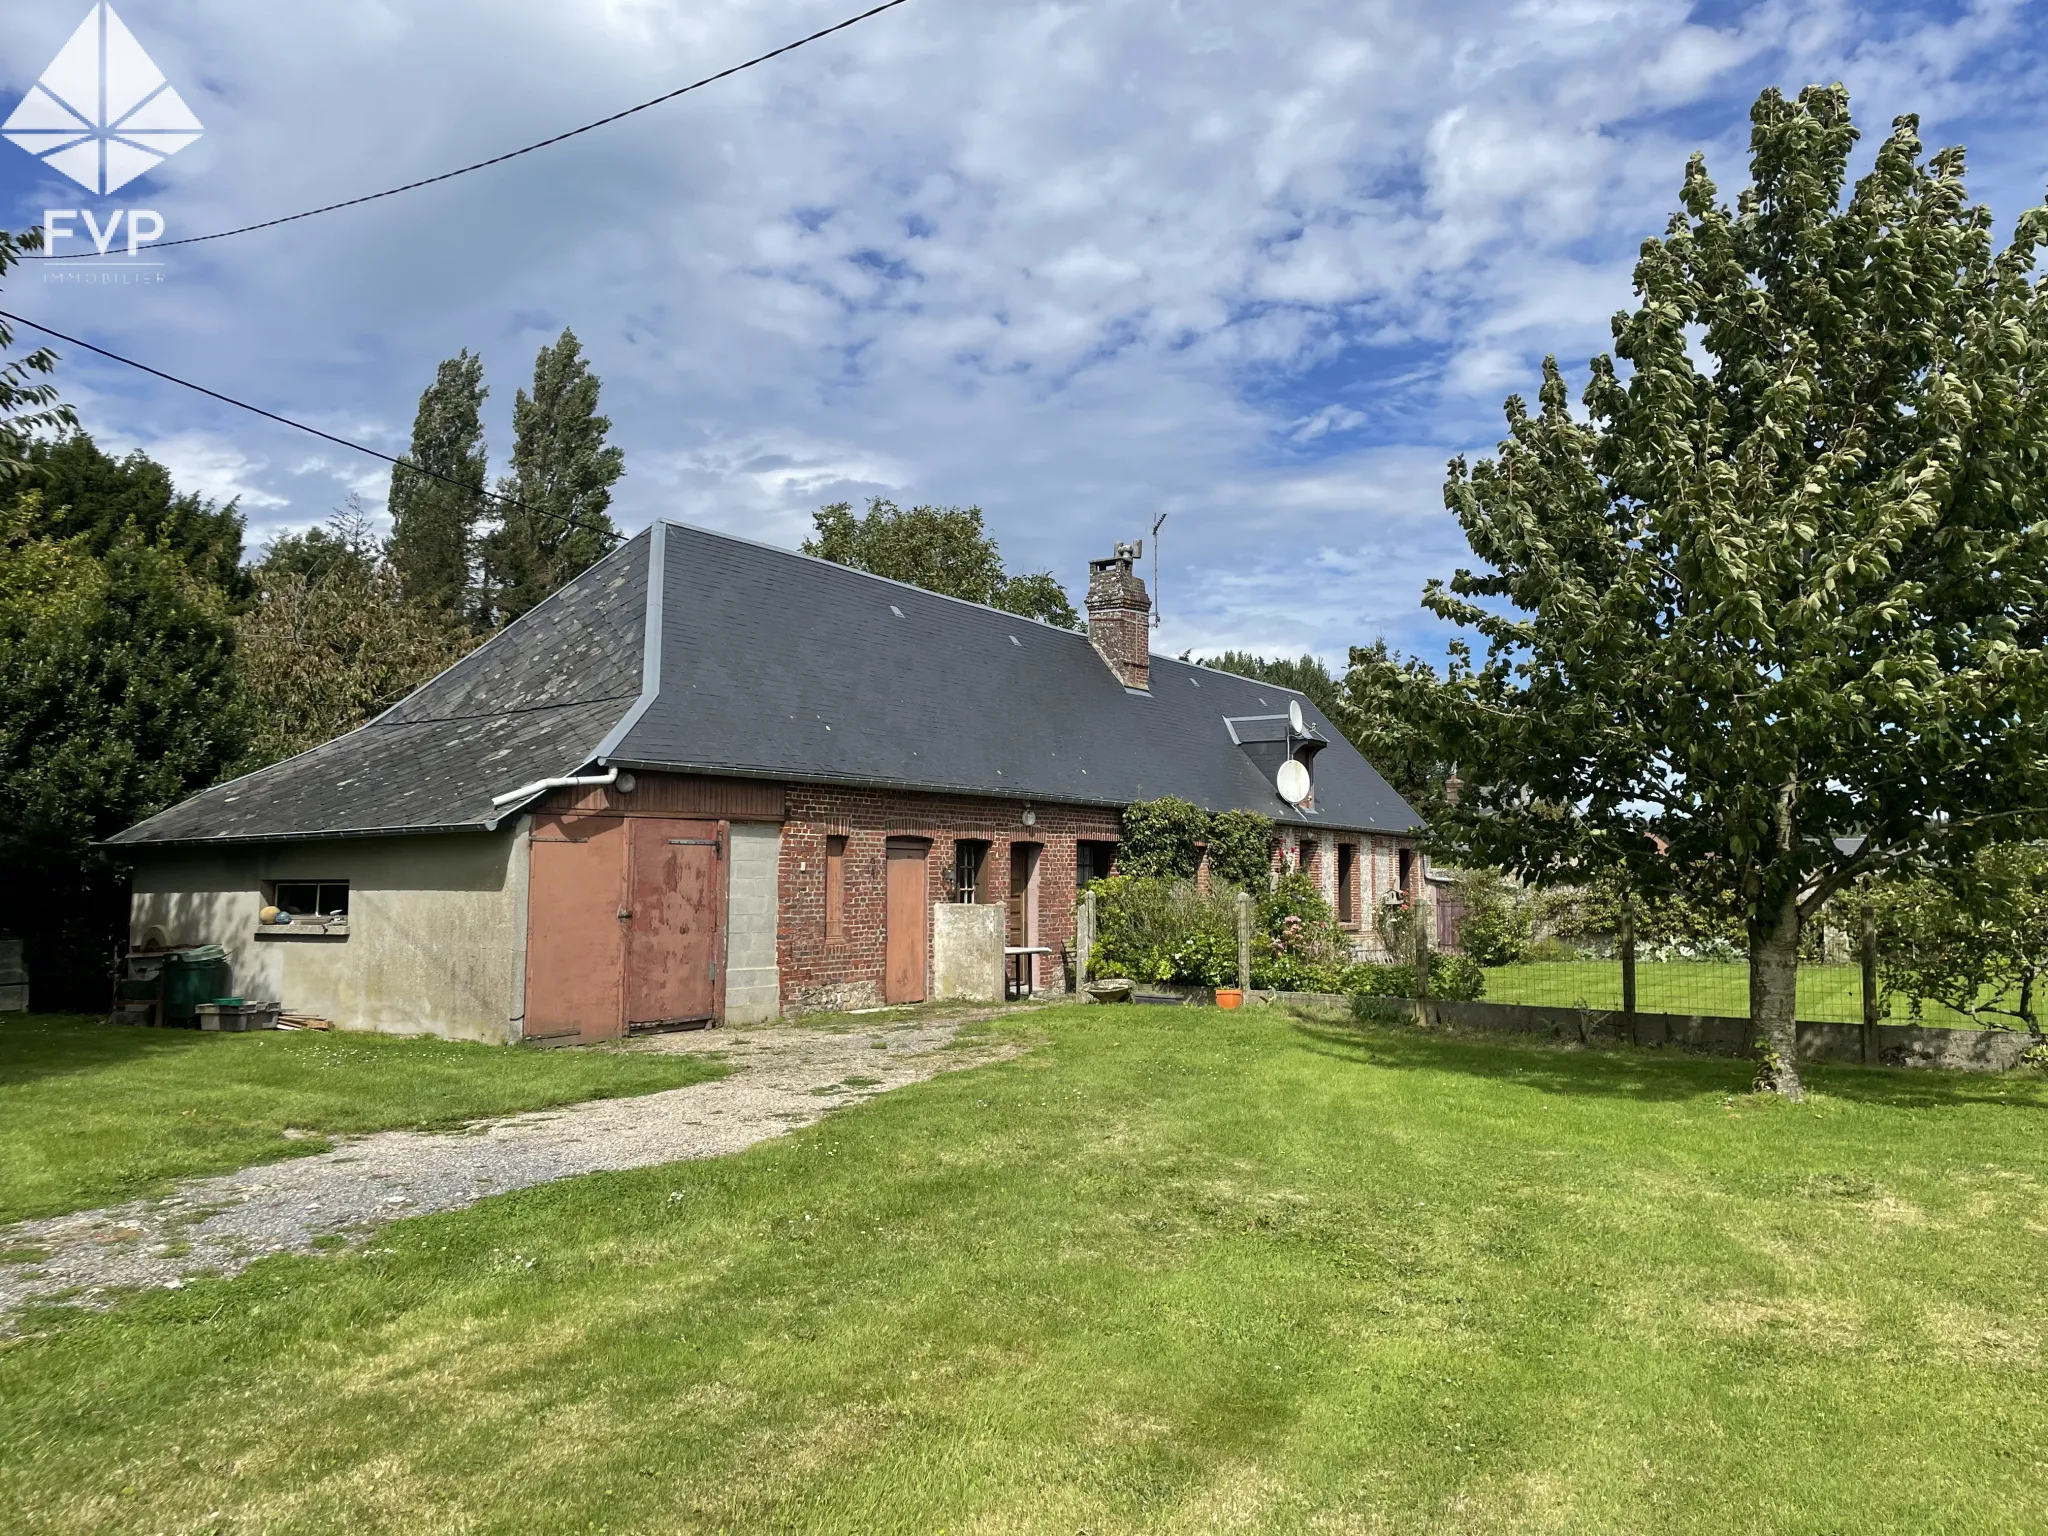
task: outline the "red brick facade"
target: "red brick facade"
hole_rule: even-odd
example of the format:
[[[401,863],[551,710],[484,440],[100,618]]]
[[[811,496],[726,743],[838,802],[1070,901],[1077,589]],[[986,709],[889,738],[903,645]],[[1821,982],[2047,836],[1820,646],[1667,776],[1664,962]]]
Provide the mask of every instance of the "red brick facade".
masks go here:
[[[780,822],[772,902],[779,1012],[788,1014],[879,1006],[883,1003],[887,951],[886,853],[891,839],[926,843],[926,992],[931,995],[932,905],[954,900],[956,843],[969,838],[987,845],[978,900],[999,906],[1009,898],[1013,857],[1020,844],[1039,849],[1029,941],[1052,952],[1036,959],[1034,986],[1039,990],[1063,988],[1075,934],[1078,843],[1116,843],[1121,835],[1118,810],[970,796],[640,773],[635,789],[595,788],[557,791],[544,808],[565,813],[707,817],[737,823]],[[1276,872],[1300,868],[1313,875],[1334,910],[1348,906],[1355,951],[1362,958],[1389,958],[1375,930],[1379,906],[1397,888],[1402,853],[1414,847],[1409,838],[1281,827],[1272,854]],[[828,870],[836,853],[840,920],[828,934]],[[1349,878],[1350,902],[1342,903],[1337,886],[1340,867]],[[1210,873],[1205,856],[1197,882],[1206,887]]]
[[[780,858],[778,945],[783,1006],[787,1013],[878,1006],[882,1000],[885,953],[885,848],[890,838],[928,840],[929,903],[951,900],[957,840],[974,839],[990,844],[983,872],[984,900],[1002,902],[1009,894],[1013,844],[1038,845],[1036,943],[1054,951],[1049,959],[1040,956],[1036,984],[1040,989],[1062,985],[1066,954],[1073,942],[1078,840],[1117,841],[1119,814],[1112,809],[1024,803],[991,798],[791,785],[788,790]],[[826,939],[826,862],[828,838],[845,837],[842,938],[834,944]],[[1023,824],[1028,809],[1035,824]]]

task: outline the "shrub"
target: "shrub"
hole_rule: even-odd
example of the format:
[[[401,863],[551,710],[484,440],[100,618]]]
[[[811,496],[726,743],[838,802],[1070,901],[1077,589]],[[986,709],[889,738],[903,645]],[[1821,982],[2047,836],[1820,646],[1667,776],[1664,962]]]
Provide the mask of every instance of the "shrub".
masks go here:
[[[1136,981],[1208,986],[1226,985],[1235,979],[1237,952],[1235,922],[1228,894],[1201,895],[1190,881],[1119,875],[1095,883],[1098,935],[1091,961],[1091,974],[1127,976]]]
[[[1468,1001],[1480,999],[1484,991],[1484,976],[1479,966],[1466,954],[1438,952],[1430,956],[1431,997],[1447,1001]],[[1359,998],[1370,997],[1381,998],[1410,997],[1414,994],[1415,974],[1413,965],[1387,964],[1362,964],[1346,968],[1341,989]]]
[[[1271,867],[1273,824],[1269,818],[1250,811],[1225,811],[1208,818],[1207,836],[1211,874],[1218,880],[1255,892],[1266,885]]]
[[[1519,963],[1528,957],[1534,917],[1526,897],[1497,870],[1479,869],[1461,872],[1456,881],[1456,894],[1465,911],[1458,930],[1459,948],[1482,968]]]
[[[1350,953],[1350,944],[1312,878],[1296,870],[1283,875],[1258,902],[1258,934],[1254,942],[1253,985],[1261,990],[1338,992]]]
[[[1122,816],[1122,839],[1116,856],[1119,873],[1140,878],[1193,879],[1200,864],[1200,845],[1206,835],[1210,818],[1198,806],[1172,796],[1126,806]]]
[[[1405,893],[1396,891],[1382,900],[1376,915],[1376,929],[1391,955],[1413,955],[1415,943],[1415,914]]]
[[[1390,1024],[1404,1022],[1408,1016],[1406,1011],[1390,996],[1368,994],[1353,994],[1352,1009],[1354,1020],[1363,1023]]]

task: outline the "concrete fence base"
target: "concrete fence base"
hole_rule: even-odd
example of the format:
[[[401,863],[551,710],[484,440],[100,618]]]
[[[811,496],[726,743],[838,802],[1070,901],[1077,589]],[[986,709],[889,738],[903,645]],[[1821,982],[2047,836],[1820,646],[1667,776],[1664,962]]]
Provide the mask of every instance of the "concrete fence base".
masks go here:
[[[1702,1054],[1737,1057],[1753,1057],[1755,1032],[1748,1018],[1637,1012],[1632,1030],[1622,1012],[1496,1003],[1389,999],[1391,1003],[1424,1022],[1462,1028],[1533,1034],[1585,1043],[1604,1041],[1655,1047],[1673,1046]],[[1796,1026],[1800,1060],[1994,1073],[2012,1070],[2035,1041],[2027,1034],[1993,1030],[1952,1029],[1906,1025],[1862,1025],[1801,1021]]]
[[[1716,1056],[1753,1057],[1755,1034],[1748,1018],[1637,1012],[1632,1031],[1621,1010],[1597,1010],[1473,1001],[1447,1001],[1389,997],[1372,999],[1393,1013],[1429,1025],[1532,1035],[1587,1044],[1598,1042],[1679,1049]],[[1796,1025],[1800,1060],[1999,1074],[2017,1067],[2035,1040],[2025,1033],[1899,1025],[1864,1026],[1802,1020]],[[1352,1010],[1354,1001],[1349,995],[1255,990],[1247,993],[1247,1003],[1279,1003]],[[1179,995],[1191,1002],[1205,1002],[1213,996],[1211,989],[1148,983],[1141,992]]]

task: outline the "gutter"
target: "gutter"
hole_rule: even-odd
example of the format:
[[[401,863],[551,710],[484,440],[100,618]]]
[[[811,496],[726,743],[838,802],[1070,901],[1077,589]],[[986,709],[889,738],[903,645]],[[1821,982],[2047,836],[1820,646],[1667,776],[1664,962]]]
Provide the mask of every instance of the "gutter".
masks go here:
[[[620,781],[620,769],[613,767],[601,775],[552,777],[537,780],[513,790],[493,797],[491,802],[495,810],[531,799],[545,792],[560,788],[609,786]],[[630,779],[625,787],[630,788]]]

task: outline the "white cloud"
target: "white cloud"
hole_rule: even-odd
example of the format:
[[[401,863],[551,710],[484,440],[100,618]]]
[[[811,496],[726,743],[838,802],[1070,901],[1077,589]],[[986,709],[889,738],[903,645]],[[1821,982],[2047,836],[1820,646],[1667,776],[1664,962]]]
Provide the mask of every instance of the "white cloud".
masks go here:
[[[1443,5],[996,0],[977,6],[910,5],[773,64],[527,159],[357,210],[177,253],[161,290],[48,289],[19,274],[12,300],[186,375],[393,452],[436,361],[466,344],[486,356],[493,448],[503,463],[513,394],[543,341],[573,323],[598,369],[629,467],[616,510],[629,527],[661,512],[794,544],[820,501],[877,495],[982,504],[1014,564],[1053,568],[1078,588],[1086,559],[1167,509],[1165,647],[1261,644],[1335,653],[1378,630],[1425,641],[1415,590],[1456,563],[1461,541],[1440,506],[1442,460],[1495,438],[1502,394],[1534,391],[1536,360],[1553,351],[1575,367],[1604,344],[1640,239],[1662,228],[1688,151],[1705,146],[1724,189],[1739,185],[1748,101],[1763,84],[1847,78],[1868,131],[1917,106],[1989,136],[1992,189],[2014,205],[2041,177],[2037,38],[2005,0],[1938,14],[1863,11],[1840,0],[1769,0],[1709,26],[1678,0]],[[644,98],[835,19],[843,2],[559,5],[529,0],[130,3],[123,14],[208,126],[207,137],[138,187],[179,235],[219,228],[444,169]],[[388,472],[191,398],[70,359],[62,375],[94,426],[160,451],[195,488],[233,490],[275,526],[317,522],[351,489],[379,507]],[[0,74],[25,86],[76,19],[63,6],[9,17]],[[45,206],[32,161],[6,161],[18,219]],[[1983,125],[1989,74],[2005,115]]]

